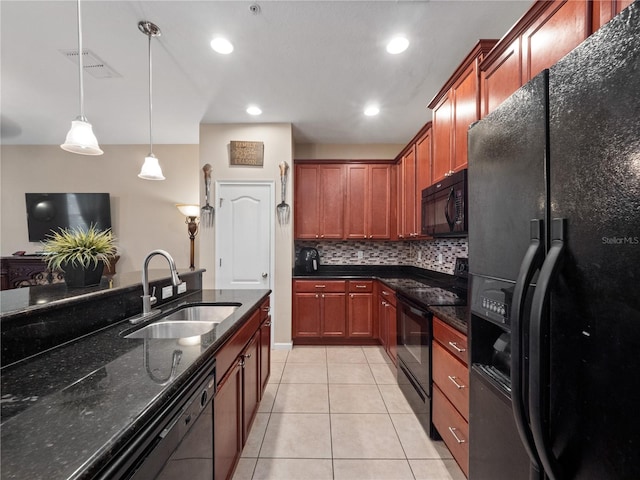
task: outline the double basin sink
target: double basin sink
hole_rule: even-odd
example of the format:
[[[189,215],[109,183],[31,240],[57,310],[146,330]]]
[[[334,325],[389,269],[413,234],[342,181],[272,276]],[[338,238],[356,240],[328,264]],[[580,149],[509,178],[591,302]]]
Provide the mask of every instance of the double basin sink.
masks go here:
[[[121,333],[125,338],[136,339],[168,339],[192,337],[203,335],[211,331],[218,325],[234,313],[241,304],[237,303],[214,303],[210,304],[199,304],[184,306],[160,316],[151,323],[133,330],[129,329]]]

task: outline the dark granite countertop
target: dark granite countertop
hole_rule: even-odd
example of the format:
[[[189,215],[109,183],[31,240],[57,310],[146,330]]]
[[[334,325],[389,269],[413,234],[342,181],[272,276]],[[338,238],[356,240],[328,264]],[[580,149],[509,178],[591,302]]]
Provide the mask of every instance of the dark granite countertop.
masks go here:
[[[438,315],[440,319],[444,321],[462,333],[467,334],[467,292],[457,288],[459,281],[454,276],[410,266],[345,265],[320,265],[318,272],[310,273],[293,269],[293,279],[359,279],[370,278],[379,280],[405,297]],[[465,288],[467,283],[462,283]]]
[[[159,408],[175,395],[229,337],[249,318],[249,314],[268,296],[270,290],[205,290],[184,296],[161,307],[164,313],[187,303],[238,302],[243,304],[210,334],[203,336],[200,345],[181,344],[180,340],[147,340],[148,362],[145,367],[145,339],[125,339],[120,334],[131,327],[128,321],[121,321],[78,339],[3,368],[1,378],[1,447],[2,479],[67,479],[90,478],[124,447],[148,421],[158,414]],[[170,372],[174,351],[179,349],[183,353],[173,379],[162,385],[147,372],[152,371],[156,377],[167,377]]]
[[[79,303],[94,299],[115,295],[127,291],[141,289],[142,271],[134,271],[114,274],[102,277],[100,285],[96,286],[76,288],[68,288],[64,282],[55,284],[34,286],[0,291],[0,318],[5,319],[15,315],[28,314],[35,310],[42,311],[49,309],[63,308],[75,303]],[[150,269],[148,273],[150,283],[163,279],[171,278],[169,269]],[[191,271],[190,269],[178,269],[179,275],[187,275],[204,272],[203,268]]]

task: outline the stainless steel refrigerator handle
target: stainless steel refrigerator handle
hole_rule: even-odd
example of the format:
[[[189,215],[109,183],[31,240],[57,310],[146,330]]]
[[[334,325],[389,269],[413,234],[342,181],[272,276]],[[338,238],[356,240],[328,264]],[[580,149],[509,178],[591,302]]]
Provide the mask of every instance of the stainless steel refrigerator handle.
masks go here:
[[[535,443],[531,429],[529,425],[526,403],[524,396],[524,390],[525,377],[523,356],[524,352],[524,332],[527,326],[522,318],[527,290],[535,272],[542,263],[544,256],[544,222],[538,218],[530,221],[530,244],[523,258],[514,289],[511,317],[511,389],[512,407],[515,423],[520,437],[531,462],[531,480],[540,476],[540,460],[535,448]]]
[[[452,232],[455,224],[455,220],[458,218],[452,220],[450,217],[448,212],[449,206],[450,201],[455,197],[455,191],[453,187],[451,187],[449,195],[446,202],[444,211],[445,217],[450,229]]]
[[[552,446],[548,433],[548,426],[544,416],[546,399],[548,394],[547,390],[550,349],[546,340],[549,335],[549,324],[547,312],[547,308],[552,287],[556,281],[565,249],[565,239],[566,219],[553,219],[551,227],[551,246],[541,269],[532,303],[529,336],[529,412],[535,444],[546,474],[550,480],[560,480],[564,478],[560,466],[552,450]]]

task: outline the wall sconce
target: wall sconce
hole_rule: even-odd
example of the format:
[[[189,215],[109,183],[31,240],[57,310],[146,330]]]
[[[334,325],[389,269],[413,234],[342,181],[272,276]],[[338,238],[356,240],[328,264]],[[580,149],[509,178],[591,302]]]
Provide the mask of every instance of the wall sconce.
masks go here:
[[[190,241],[190,270],[195,270],[194,261],[194,241],[198,231],[198,226],[200,210],[199,205],[187,204],[176,204],[176,206],[180,212],[186,217],[186,223],[188,227],[188,233]]]

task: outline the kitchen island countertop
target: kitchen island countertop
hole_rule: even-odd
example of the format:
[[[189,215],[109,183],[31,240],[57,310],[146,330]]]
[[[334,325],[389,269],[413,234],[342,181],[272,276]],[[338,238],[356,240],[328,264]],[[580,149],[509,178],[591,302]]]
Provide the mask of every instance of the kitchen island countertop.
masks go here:
[[[176,339],[127,339],[120,334],[132,326],[127,320],[111,325],[81,338],[13,364],[2,369],[1,479],[65,479],[94,478],[121,450],[159,410],[161,406],[180,392],[181,388],[247,319],[250,315],[269,295],[270,290],[202,290],[161,306],[164,312],[188,303],[235,302],[243,304],[210,333],[201,337],[203,343],[196,345]],[[171,377],[172,356],[178,349],[182,357]],[[157,378],[170,379],[160,383]]]

